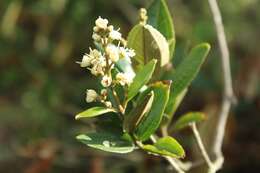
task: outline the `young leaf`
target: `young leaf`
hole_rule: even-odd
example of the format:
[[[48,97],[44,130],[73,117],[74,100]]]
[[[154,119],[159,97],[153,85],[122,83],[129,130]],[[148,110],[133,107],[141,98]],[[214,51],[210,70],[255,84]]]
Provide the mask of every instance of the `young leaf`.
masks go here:
[[[175,43],[175,34],[174,27],[171,15],[167,6],[167,3],[164,1],[166,0],[154,0],[151,4],[148,10],[148,24],[152,25],[155,28],[163,34],[168,41],[169,45],[170,53],[172,58],[172,56],[174,51]]]
[[[151,107],[151,110],[142,118],[135,131],[134,134],[137,139],[141,141],[147,140],[156,130],[160,124],[160,123],[162,119],[164,110],[167,102],[168,102],[170,85],[169,83],[157,82],[152,85],[151,84],[151,88],[154,93],[154,100]]]
[[[153,101],[154,95],[153,91],[152,90],[149,94],[144,93],[145,95],[144,97],[139,100],[138,100],[136,105],[129,114],[126,115],[124,119],[123,126],[124,130],[128,133],[132,133],[135,127],[137,126],[144,115],[146,113],[150,110]]]
[[[118,153],[128,153],[133,151],[134,149],[134,144],[129,140],[125,139],[123,135],[121,134],[113,134],[105,132],[99,133],[91,133],[78,135],[76,138],[81,142],[89,146],[90,147],[101,150],[109,152]]]
[[[75,116],[75,119],[86,118],[94,117],[110,112],[115,112],[115,110],[113,109],[111,109],[103,107],[94,107],[89,109],[88,109],[80,113]]]
[[[175,158],[183,158],[185,156],[185,152],[183,148],[174,138],[168,136],[160,139],[153,145],[144,145],[143,148],[145,150],[152,153],[162,155],[169,156]]]
[[[153,73],[155,69],[155,66],[157,62],[157,60],[153,59],[147,64],[139,71],[137,73],[132,83],[129,87],[128,93],[128,97],[127,100],[130,101],[139,91],[150,79],[151,78]]]
[[[209,51],[210,47],[210,45],[206,43],[203,43],[193,48],[189,54],[187,58],[184,59],[173,74],[173,75],[168,79],[173,81],[172,87],[171,88],[171,92],[169,101],[167,105],[165,113],[169,115],[170,116],[169,120],[173,114],[174,109],[176,109],[174,106],[177,97],[187,88],[198,73],[200,68],[204,61]]]
[[[179,130],[184,128],[188,126],[192,123],[197,123],[202,121],[205,120],[205,114],[201,112],[190,112],[186,114],[181,116],[176,122],[174,125],[173,129],[175,130]]]
[[[137,66],[141,67],[151,60],[153,59],[157,59],[158,60],[157,69],[158,69],[163,66],[169,62],[169,49],[168,44],[164,36],[158,31],[150,25],[146,25],[138,24],[131,30],[129,34],[127,39],[128,47],[129,47],[135,50],[136,55],[133,59],[134,68],[137,69],[141,69]]]

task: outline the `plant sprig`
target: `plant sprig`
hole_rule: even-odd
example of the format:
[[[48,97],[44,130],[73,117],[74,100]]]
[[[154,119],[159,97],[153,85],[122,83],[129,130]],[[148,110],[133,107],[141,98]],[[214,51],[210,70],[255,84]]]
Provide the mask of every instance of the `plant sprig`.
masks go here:
[[[168,10],[165,0],[154,0],[148,12],[144,9],[140,9],[140,22],[130,31],[126,41],[122,36],[118,29],[114,29],[114,25],[109,25],[108,20],[100,17],[95,22],[92,38],[97,48],[95,49],[90,48],[90,52],[84,55],[81,62],[78,62],[82,68],[87,68],[95,76],[99,82],[102,89],[98,92],[93,89],[88,89],[86,93],[86,102],[101,102],[104,106],[93,107],[77,115],[75,119],[94,117],[100,116],[104,114],[116,114],[120,120],[120,130],[117,132],[104,131],[90,132],[78,136],[77,139],[91,147],[105,151],[119,153],[127,153],[132,151],[137,148],[149,153],[165,157],[174,168],[179,172],[184,172],[174,159],[182,159],[185,155],[185,151],[179,142],[168,134],[168,129],[171,124],[173,115],[180,104],[187,91],[190,84],[197,74],[209,51],[210,47],[207,43],[200,44],[192,49],[191,52],[175,70],[164,67],[169,65],[174,52],[175,42],[175,34],[172,19]],[[197,112],[192,112],[181,117],[173,127],[179,130],[204,119],[204,114]],[[158,129],[164,132],[162,137],[156,134]],[[154,135],[158,136],[157,140],[151,140]]]

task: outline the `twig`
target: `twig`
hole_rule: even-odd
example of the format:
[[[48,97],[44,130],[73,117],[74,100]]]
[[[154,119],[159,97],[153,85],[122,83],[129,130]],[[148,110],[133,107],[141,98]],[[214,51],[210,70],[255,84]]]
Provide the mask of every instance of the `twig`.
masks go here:
[[[164,157],[172,166],[178,173],[185,173],[179,166],[176,161],[176,160],[168,156],[164,156]]]
[[[194,135],[197,143],[199,147],[200,151],[202,155],[210,170],[213,170],[214,168],[214,166],[211,160],[210,159],[208,154],[205,148],[199,133],[197,127],[195,123],[193,123],[190,125]]]
[[[230,66],[230,61],[229,52],[225,35],[224,28],[220,11],[216,0],[208,0],[211,12],[213,16],[214,21],[217,34],[218,42],[220,48],[222,64],[224,83],[224,92],[223,101],[221,106],[221,110],[219,115],[219,119],[217,123],[216,132],[215,138],[213,142],[213,152],[216,156],[216,159],[215,164],[218,165],[218,170],[221,168],[224,160],[222,152],[222,148],[225,131],[227,119],[231,107],[232,101],[236,99],[235,98],[233,92],[231,73]]]
[[[117,104],[118,109],[119,113],[123,119],[124,116],[124,111],[119,98],[116,92],[113,88],[114,87],[110,87],[112,94]]]
[[[163,156],[171,165],[178,173],[185,173],[180,167],[176,161],[176,160],[168,156]],[[154,144],[155,143],[156,143],[157,140],[155,136],[153,134],[150,138]]]

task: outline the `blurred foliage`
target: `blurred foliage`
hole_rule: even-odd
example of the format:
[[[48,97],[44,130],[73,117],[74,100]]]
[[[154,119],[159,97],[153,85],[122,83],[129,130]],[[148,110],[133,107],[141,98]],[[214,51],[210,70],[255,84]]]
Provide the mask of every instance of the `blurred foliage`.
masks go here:
[[[137,9],[147,5],[151,1],[130,0],[126,1],[114,0],[76,0],[1,0],[0,5],[0,160],[0,172],[12,173],[17,172],[33,173],[44,172],[86,172],[97,173],[108,172],[118,173],[123,172],[165,172],[167,168],[165,163],[157,157],[145,157],[139,152],[127,156],[115,155],[104,155],[99,152],[93,152],[80,145],[74,138],[76,131],[84,131],[92,127],[97,121],[80,124],[74,121],[74,115],[86,107],[84,96],[85,89],[96,87],[95,83],[87,71],[81,70],[74,61],[80,60],[83,53],[87,51],[91,43],[92,27],[95,19],[99,16],[106,17],[126,35],[136,21]],[[242,0],[232,1],[219,0],[220,6],[222,12],[231,54],[232,69],[236,94],[239,101],[232,114],[228,127],[226,144],[224,148],[227,156],[224,172],[255,172],[260,169],[258,165],[260,149],[259,119],[260,101],[260,52],[259,48],[260,32],[260,0],[246,1]],[[203,109],[210,113],[214,112],[221,100],[222,80],[218,47],[213,23],[207,1],[168,0],[174,20],[177,39],[175,57],[177,64],[193,45],[202,41],[210,42],[213,46],[210,56],[185,99],[183,104],[177,113],[181,114],[187,110],[199,111]],[[191,138],[184,140],[181,133],[179,137],[187,146],[191,144]],[[241,148],[249,148],[241,159],[240,154]]]

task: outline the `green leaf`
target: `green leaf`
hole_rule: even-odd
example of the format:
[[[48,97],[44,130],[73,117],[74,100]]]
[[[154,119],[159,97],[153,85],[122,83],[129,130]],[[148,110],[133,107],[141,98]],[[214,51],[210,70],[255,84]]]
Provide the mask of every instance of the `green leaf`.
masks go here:
[[[134,133],[134,135],[138,140],[142,141],[146,140],[156,131],[159,126],[162,119],[164,110],[169,97],[169,95],[170,83],[156,82],[150,86],[152,90],[154,93],[154,100],[152,104],[151,109],[141,120],[136,129]]]
[[[181,158],[185,157],[185,152],[183,148],[174,138],[168,136],[166,137],[161,138],[153,145],[145,145],[144,144],[143,149],[147,151],[155,154],[169,156],[175,158]]]
[[[115,110],[113,109],[111,109],[103,107],[95,107],[88,109],[76,115],[75,119],[86,118],[94,117],[110,112],[115,112]]]
[[[167,105],[165,113],[172,117],[173,113],[173,112],[176,108],[174,105],[178,96],[189,86],[198,73],[201,67],[201,66],[205,60],[210,48],[210,44],[204,43],[193,48],[189,54],[187,58],[184,59],[170,78],[166,78],[169,80],[172,80],[173,82],[171,89],[171,92],[169,101]]]
[[[175,34],[174,27],[171,14],[170,13],[166,3],[165,0],[154,0],[148,9],[148,24],[152,25],[155,28],[164,35],[167,40],[168,40],[171,57],[172,57],[174,51],[175,43]]]
[[[136,55],[133,59],[133,63],[135,70],[140,68],[151,60],[153,59],[157,59],[158,61],[156,69],[161,69],[159,68],[163,66],[169,62],[169,56],[170,58],[168,44],[164,36],[157,30],[150,25],[146,25],[138,24],[131,30],[129,34],[127,39],[128,47],[129,47],[135,50]]]
[[[76,138],[81,142],[89,146],[90,147],[101,150],[109,152],[118,153],[128,153],[133,151],[134,149],[134,145],[130,140],[125,138],[124,135],[120,134],[113,134],[105,132],[102,132],[98,133],[90,133],[78,135]]]
[[[137,100],[136,106],[132,109],[132,111],[125,116],[123,124],[123,129],[128,133],[132,133],[136,126],[138,125],[145,113],[147,113],[150,109],[153,101],[154,95],[153,91],[149,92],[148,94],[144,92],[141,94],[145,94],[141,99]]]
[[[137,73],[132,83],[129,87],[128,93],[128,97],[127,100],[130,101],[137,93],[138,95],[139,90],[149,81],[152,76],[153,73],[155,69],[155,66],[157,62],[157,60],[153,59],[140,70]]]
[[[181,116],[176,122],[174,125],[173,129],[175,130],[179,130],[184,128],[188,126],[192,123],[197,123],[202,121],[206,118],[204,113],[200,112],[190,112],[186,114]]]
[[[179,106],[187,93],[188,89],[187,88],[185,89],[175,98],[169,98],[169,99],[168,103],[169,101],[170,103],[171,99],[174,99],[174,101],[172,105],[172,109],[171,112],[172,110],[171,114],[165,114],[164,119],[162,122],[162,125],[166,125],[166,126],[170,124],[168,123],[171,123],[172,118],[176,111]]]

